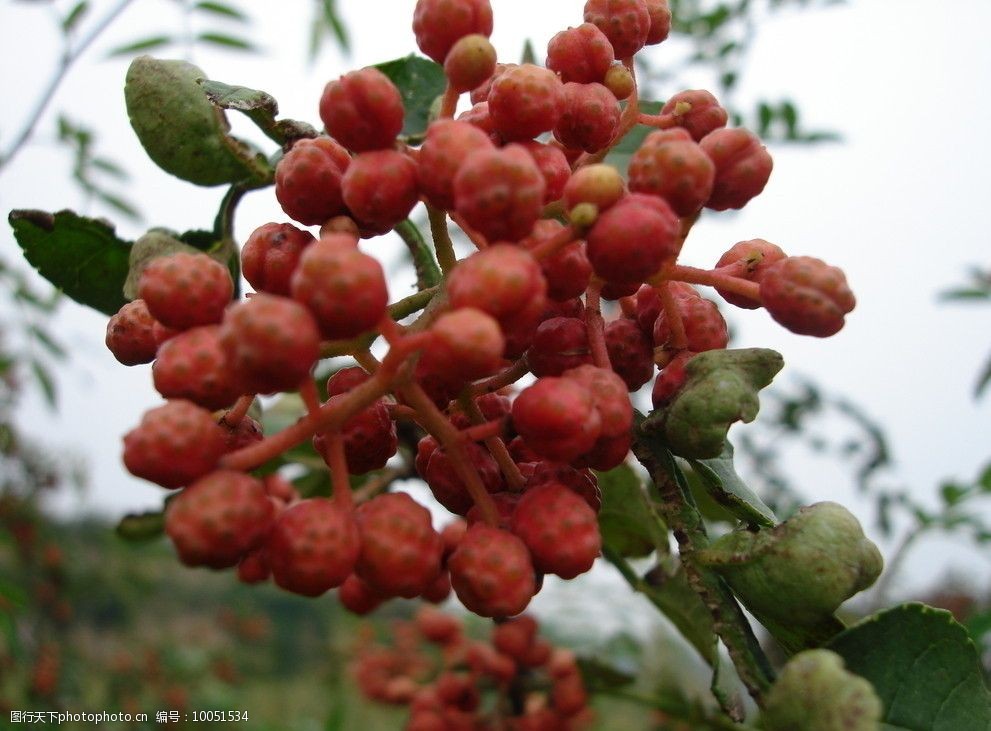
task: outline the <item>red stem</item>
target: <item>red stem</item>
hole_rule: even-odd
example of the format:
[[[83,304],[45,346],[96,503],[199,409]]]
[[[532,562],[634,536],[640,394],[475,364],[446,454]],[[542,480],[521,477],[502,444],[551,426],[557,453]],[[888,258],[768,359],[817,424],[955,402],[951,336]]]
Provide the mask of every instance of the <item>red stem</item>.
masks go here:
[[[437,438],[451,462],[452,467],[481,513],[485,522],[492,527],[498,527],[499,521],[498,511],[492,498],[486,489],[477,470],[467,455],[464,444],[458,431],[440,411],[419,385],[414,382],[408,382],[400,389],[405,401],[418,411],[420,421],[431,435]]]
[[[638,117],[638,123],[660,129],[669,129],[678,126],[678,118],[675,114],[668,113],[656,115],[651,115],[644,113],[640,113]]]
[[[232,429],[236,428],[245,416],[255,398],[255,394],[247,394],[239,397],[235,403],[220,420],[223,424]]]
[[[445,89],[441,104],[441,107],[438,116],[440,118],[452,118],[456,109],[457,104],[460,94],[448,83]]]
[[[520,358],[505,369],[486,379],[476,382],[469,387],[468,393],[473,398],[483,394],[495,392],[514,383],[527,374],[529,369],[525,358]]]
[[[749,298],[757,302],[761,302],[759,283],[716,270],[708,270],[682,265],[673,265],[666,268],[662,272],[664,279],[717,287],[723,290]]]
[[[462,230],[477,249],[481,250],[488,247],[489,243],[485,237],[467,224],[467,223],[461,215],[451,211],[450,217]]]
[[[534,258],[539,261],[552,255],[575,240],[577,237],[577,233],[573,227],[569,225],[551,236],[537,243],[530,251]]]
[[[321,405],[319,393],[317,389],[315,381],[311,377],[307,377],[299,384],[299,394],[303,401],[309,416],[316,419]]]
[[[687,336],[680,310],[667,282],[663,282],[656,287],[661,298],[662,304],[672,335],[670,349],[683,350],[687,349]]]
[[[348,512],[352,511],[353,503],[348,468],[346,459],[343,436],[336,430],[325,434],[326,444],[325,456],[330,469],[333,499],[339,507]]]
[[[604,335],[604,320],[601,313],[600,304],[601,281],[593,279],[586,291],[586,303],[585,314],[587,337],[590,351],[594,364],[598,367],[612,370],[609,357]]]

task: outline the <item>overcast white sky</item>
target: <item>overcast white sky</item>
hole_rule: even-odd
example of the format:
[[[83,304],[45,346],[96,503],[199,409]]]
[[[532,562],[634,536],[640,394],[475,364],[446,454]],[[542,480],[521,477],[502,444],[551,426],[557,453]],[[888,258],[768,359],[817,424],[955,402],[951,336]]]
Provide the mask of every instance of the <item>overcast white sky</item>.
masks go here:
[[[968,264],[988,264],[987,208],[991,146],[988,131],[991,5],[984,0],[952,0],[937,6],[921,0],[858,0],[829,9],[777,14],[761,24],[738,100],[794,98],[809,126],[840,131],[843,143],[818,147],[773,147],[775,168],[766,192],[737,216],[709,216],[697,227],[685,253],[685,262],[709,267],[733,242],[761,236],[792,253],[818,256],[845,269],[859,302],[842,333],[828,340],[801,338],[779,328],[762,312],[732,312],[740,346],[767,346],[785,354],[786,372],[812,375],[825,387],[850,397],[889,429],[900,476],[926,495],[942,477],[971,477],[990,455],[991,396],[977,404],[970,398],[976,372],[991,351],[991,308],[937,304],[937,293],[962,280]],[[0,177],[1,208],[78,208],[82,201],[67,181],[67,159],[51,142],[56,110],[100,130],[99,149],[124,162],[134,176],[126,192],[139,203],[148,224],[183,229],[209,227],[223,190],[196,188],[161,173],[144,156],[127,123],[121,90],[127,62],[102,60],[108,47],[181,26],[174,1],[138,0],[72,72],[41,125],[34,143]],[[61,410],[52,415],[35,396],[26,399],[22,410],[26,428],[57,448],[83,454],[90,465],[91,488],[83,496],[62,499],[61,508],[119,514],[161,505],[160,489],[127,476],[119,462],[120,438],[157,399],[147,368],[125,369],[103,348],[105,318],[66,301],[54,327],[74,355],[59,375]],[[264,56],[241,56],[197,50],[193,59],[214,79],[266,89],[279,100],[283,115],[318,123],[317,102],[324,83],[349,69],[415,51],[409,26],[414,0],[383,3],[339,2],[355,44],[350,60],[329,49],[312,69],[305,62],[311,2],[249,3]],[[0,3],[0,145],[18,127],[52,69],[57,41],[45,2]],[[552,33],[581,21],[581,0],[545,0],[537,4],[494,0],[496,26],[493,40],[503,59],[516,60],[527,36],[541,53]],[[920,550],[926,559],[911,579],[921,584],[948,567],[985,580],[991,573],[989,558],[945,540]],[[239,211],[238,232],[242,239],[266,220],[285,220],[269,190],[251,195]],[[836,499],[869,516],[864,505],[818,466],[808,472],[806,493],[816,499]],[[401,245],[389,239],[376,239],[365,248],[387,257]],[[12,236],[3,235],[0,250],[7,261],[19,259]],[[143,229],[122,224],[120,234],[135,239]],[[113,3],[95,0],[91,21]],[[651,52],[656,65],[665,63],[664,45]],[[406,283],[393,284],[393,297],[404,295]]]

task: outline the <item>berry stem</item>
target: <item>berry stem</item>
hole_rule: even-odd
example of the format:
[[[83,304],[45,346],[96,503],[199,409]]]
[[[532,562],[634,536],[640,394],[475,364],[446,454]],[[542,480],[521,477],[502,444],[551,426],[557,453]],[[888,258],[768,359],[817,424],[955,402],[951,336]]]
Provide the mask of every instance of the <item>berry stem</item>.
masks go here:
[[[652,115],[641,112],[638,117],[638,123],[644,125],[654,127],[660,129],[669,129],[678,125],[678,117],[671,113]]]
[[[454,114],[460,94],[449,82],[445,88],[438,117],[439,119],[452,118]]]
[[[680,310],[667,282],[665,281],[655,286],[661,298],[663,309],[671,331],[671,341],[670,348],[676,350],[683,350],[687,348],[687,336]]]
[[[503,432],[505,424],[503,419],[499,419],[492,421],[484,421],[480,422],[461,430],[461,434],[464,439],[471,441],[483,441],[487,443],[490,439],[498,439]]]
[[[611,365],[605,341],[604,330],[604,319],[601,313],[600,299],[602,283],[599,279],[593,279],[586,291],[586,299],[585,318],[588,342],[590,351],[594,364],[598,367],[611,370]]]
[[[246,415],[255,398],[255,394],[246,394],[239,397],[235,403],[226,413],[221,419],[221,422],[232,429],[237,427]]]
[[[395,226],[395,231],[403,240],[412,256],[417,277],[417,288],[422,291],[434,287],[441,282],[441,272],[427,243],[418,227],[410,219],[405,219]]]
[[[757,302],[761,301],[759,283],[714,270],[706,270],[683,265],[671,265],[662,271],[663,279],[681,281],[689,283],[718,287],[723,290],[749,298]]]
[[[359,488],[351,493],[354,504],[360,504],[367,501],[388,489],[391,484],[397,480],[415,476],[415,472],[407,465],[402,467],[392,468],[387,468],[374,477],[368,480]]]
[[[450,273],[457,261],[447,223],[447,213],[427,203],[428,218],[432,237],[438,261],[442,271],[445,276]]]
[[[340,431],[335,430],[326,434],[326,452],[327,462],[330,469],[333,498],[337,505],[346,512],[350,512],[353,507],[353,501],[347,464],[343,437]]]
[[[530,250],[533,256],[536,260],[540,261],[552,255],[575,240],[578,235],[574,227],[570,225],[538,243]]]
[[[391,419],[396,420],[403,419],[416,422],[418,414],[415,410],[408,406],[401,404],[390,403],[387,407]]]
[[[501,436],[505,425],[503,419],[496,422],[488,422],[488,424],[497,423],[498,431],[484,438],[485,445],[499,466],[511,490],[515,492],[521,492],[525,485],[525,479],[509,452]],[[461,396],[459,401],[466,414],[478,427],[486,426],[485,418],[473,397],[466,391]],[[462,431],[462,435],[468,435],[469,430]],[[477,441],[480,437],[472,436],[471,438]]]
[[[450,459],[452,467],[481,513],[485,522],[492,527],[498,527],[499,521],[496,505],[483,484],[477,470],[469,459],[459,432],[441,412],[418,384],[411,381],[400,387],[401,394],[408,404],[418,411],[420,423],[437,439]]]
[[[400,320],[428,306],[440,291],[439,286],[426,289],[404,298],[389,306],[388,313],[393,320]],[[321,358],[335,357],[354,354],[369,347],[380,334],[376,331],[348,340],[333,340],[324,342],[321,347]]]
[[[451,218],[462,230],[472,243],[478,250],[482,250],[488,247],[489,243],[486,238],[474,229],[469,226],[462,216],[456,213],[451,213]]]
[[[471,385],[468,392],[472,398],[488,393],[493,393],[516,382],[530,371],[525,357],[519,359],[502,371],[484,380],[479,381]]]
[[[301,398],[306,408],[308,415],[314,419],[318,416],[321,403],[319,393],[317,389],[316,382],[309,376],[300,383],[298,391]]]
[[[370,405],[389,391],[399,369],[413,353],[429,344],[433,337],[428,331],[401,337],[389,351],[370,379],[347,392],[340,400],[323,404],[314,415],[307,414],[295,423],[282,431],[263,440],[226,455],[219,462],[220,468],[246,471],[255,468],[320,432],[337,430],[354,414]]]

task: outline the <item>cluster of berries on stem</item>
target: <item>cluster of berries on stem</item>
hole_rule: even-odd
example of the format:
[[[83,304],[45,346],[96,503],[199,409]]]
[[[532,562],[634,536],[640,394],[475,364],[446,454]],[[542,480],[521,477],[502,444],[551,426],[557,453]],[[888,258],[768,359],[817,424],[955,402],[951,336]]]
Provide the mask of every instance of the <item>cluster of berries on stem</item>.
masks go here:
[[[590,570],[602,547],[596,515],[602,503],[596,473],[618,467],[630,452],[633,417],[630,395],[651,383],[658,408],[676,396],[696,353],[727,347],[727,326],[718,306],[695,288],[709,285],[730,306],[764,310],[792,332],[820,337],[837,333],[856,302],[840,270],[810,256],[790,256],[762,238],[735,243],[710,270],[677,263],[701,211],[739,209],[765,189],[773,163],[756,135],[727,125],[727,113],[710,93],[696,89],[673,95],[656,115],[641,113],[633,58],[646,46],[662,42],[671,30],[667,0],[587,0],[582,23],[552,37],[545,65],[500,63],[488,38],[494,23],[489,0],[418,0],[412,25],[420,50],[443,67],[448,81],[438,112],[417,146],[403,136],[404,98],[393,82],[374,66],[353,71],[327,84],[317,106],[326,133],[294,141],[275,168],[275,197],[294,223],[264,223],[245,241],[239,264],[253,291],[237,302],[229,269],[205,253],[177,253],[145,262],[135,299],[109,320],[106,343],[124,365],[153,362],[154,385],[166,400],[124,437],[124,463],[133,474],[177,492],[167,503],[164,526],[184,564],[220,569],[234,567],[244,582],[271,580],[288,591],[314,597],[337,587],[342,603],[360,614],[393,597],[444,599],[452,590],[469,610],[485,617],[512,617],[524,611],[548,574],[570,579]],[[378,236],[403,225],[421,202],[425,207],[442,278],[392,305],[384,269],[372,252]],[[412,466],[454,520],[438,532],[427,509],[407,494],[391,491],[389,463],[402,442],[397,424],[420,430]],[[272,465],[305,442],[311,443],[330,471],[331,497],[302,495]],[[306,410],[293,425],[268,435],[250,413],[256,396],[297,391]],[[632,156],[625,180],[607,154],[637,125],[655,127]],[[320,360],[345,353],[353,362],[319,385],[313,375]],[[458,260],[449,223],[454,222],[475,250]],[[352,491],[351,477],[372,473],[361,489]],[[369,350],[376,337],[383,339],[383,356]],[[465,94],[472,106],[455,117]]]

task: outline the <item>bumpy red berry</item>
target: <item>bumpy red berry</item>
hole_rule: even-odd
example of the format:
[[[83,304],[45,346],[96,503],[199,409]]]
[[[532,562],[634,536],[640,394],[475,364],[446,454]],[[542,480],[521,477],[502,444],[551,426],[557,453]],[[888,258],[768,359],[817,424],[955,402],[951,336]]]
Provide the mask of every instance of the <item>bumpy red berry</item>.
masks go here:
[[[352,152],[390,148],[403,127],[404,109],[400,92],[386,75],[374,67],[367,67],[349,73],[326,85],[320,100],[319,110],[321,118],[329,134]]]
[[[570,82],[564,85],[562,113],[553,130],[555,138],[567,147],[583,150],[587,152],[597,152],[607,147],[612,140],[618,127],[620,115],[620,107],[614,95],[604,86],[598,83],[578,83]]]
[[[584,241],[573,241],[540,260],[540,266],[547,283],[547,294],[553,301],[562,302],[571,300],[583,294],[589,283],[593,271],[585,251]],[[535,235],[529,240],[535,247],[543,239],[553,235],[564,228],[556,220],[548,219],[537,222],[534,231]]]
[[[682,351],[673,357],[659,373],[655,380],[652,391],[652,403],[655,409],[667,404],[680,390],[687,378],[684,365],[697,354],[690,351]]]
[[[267,294],[257,294],[246,301],[234,306],[228,311],[220,330],[220,340],[232,368],[246,393],[270,393],[278,391],[294,390],[309,373],[319,355],[320,335],[314,318],[305,307],[291,299]]]
[[[443,64],[449,51],[460,38],[472,34],[479,34],[487,37],[491,35],[493,27],[493,16],[489,0],[418,0],[414,11],[413,28],[417,44],[422,52],[438,63]]]
[[[273,294],[288,296],[290,278],[297,265],[302,251],[315,240],[312,234],[287,223],[267,223],[255,230],[243,245],[241,253],[241,266],[244,277],[256,290]]]
[[[180,252],[175,254],[154,259],[144,270],[139,278],[138,293],[154,319],[166,326],[180,330],[200,325],[214,324],[220,321],[233,293],[233,281],[226,267],[205,254]]]
[[[728,274],[758,283],[762,280],[767,269],[787,255],[777,246],[760,238],[739,242],[722,255],[715,266]],[[728,302],[741,308],[755,309],[761,306],[759,301],[740,294],[736,294],[717,287],[717,292]]]
[[[350,156],[341,145],[326,136],[312,139],[302,139],[295,142],[290,150],[283,155],[276,167],[275,178],[275,194],[284,212],[292,219],[306,225],[317,225],[346,212],[341,191],[341,179],[350,162]]]
[[[530,369],[536,376],[559,376],[565,371],[583,364],[591,363],[592,359],[588,343],[587,329],[584,321],[576,318],[556,317],[540,322],[527,353],[527,362]]]
[[[535,452],[546,458],[570,463],[592,448],[601,433],[601,418],[595,407],[592,395],[584,385],[572,380],[559,377],[543,377],[522,391],[513,404],[512,415],[514,426],[527,445]]]
[[[353,570],[360,551],[360,540],[354,519],[348,511],[327,498],[312,498],[298,502],[285,510],[276,520],[266,544],[269,561],[275,583],[286,590],[307,596],[317,596],[341,584]]]
[[[502,137],[496,129],[489,111],[488,101],[474,104],[474,106],[458,115],[457,120],[470,124],[482,131],[489,137],[490,141],[501,146],[504,141]]]
[[[617,59],[626,59],[631,57],[645,45],[651,28],[651,18],[645,0],[587,0],[584,9],[584,20],[597,26],[609,39]]]
[[[469,122],[452,120],[438,120],[429,125],[424,142],[420,149],[417,167],[418,180],[421,191],[431,204],[438,208],[449,210],[454,208],[454,192],[453,183],[455,175],[463,162],[471,152],[480,149],[494,149],[493,144],[486,133]]]
[[[291,290],[294,299],[304,304],[312,313],[324,337],[332,339],[352,338],[373,327],[385,313],[388,302],[388,292],[382,267],[376,259],[358,250],[356,241],[344,233],[322,238],[304,252],[291,282]]]
[[[601,436],[610,437],[628,433],[632,425],[633,411],[624,382],[616,373],[609,369],[589,364],[585,364],[566,371],[562,377],[583,385],[593,397],[594,407],[600,418]]]
[[[523,661],[526,657],[537,639],[538,623],[536,619],[529,615],[521,615],[505,622],[495,625],[492,630],[491,638],[492,646],[501,653],[518,662]]]
[[[545,144],[535,141],[530,141],[522,144],[532,156],[545,181],[544,203],[548,203],[559,199],[571,174],[571,168],[567,158],[562,150],[556,146]]]
[[[685,334],[686,341],[683,348],[696,353],[709,350],[725,348],[728,342],[728,333],[726,324],[716,305],[708,299],[697,297],[676,297],[675,301],[680,314]],[[670,349],[674,347],[673,340],[674,333],[666,312],[662,309],[655,321],[653,334],[655,347]]]
[[[533,565],[527,548],[521,540],[509,532],[480,523],[471,526],[448,562],[452,585],[457,596],[470,611],[485,617],[503,617],[516,615],[524,610],[534,595],[536,587]]]
[[[373,611],[389,597],[376,590],[355,574],[350,574],[341,585],[338,592],[338,600],[346,609],[356,615],[363,616]]]
[[[597,514],[601,507],[601,494],[595,474],[587,469],[578,469],[562,463],[545,460],[541,460],[532,464],[532,471],[525,475],[527,489],[535,488],[539,485],[547,483],[559,483],[569,488],[582,498]],[[520,465],[522,471],[524,465]]]
[[[375,150],[359,154],[352,161],[342,180],[342,190],[344,201],[355,218],[361,223],[378,230],[387,230],[408,216],[418,200],[418,191],[416,165],[409,157],[395,150]]]
[[[614,59],[613,48],[605,34],[596,26],[591,23],[584,23],[576,27],[569,28],[556,34],[548,43],[546,67],[558,73],[564,82],[590,83],[602,82]]]
[[[670,9],[668,0],[646,0],[646,4],[650,18],[650,25],[646,41],[646,45],[652,45],[659,44],[667,38],[671,31],[672,14]]]
[[[438,533],[432,528],[430,512],[405,493],[393,493],[378,496],[359,506],[354,513],[361,542],[361,550],[354,572],[373,588],[388,595],[412,598],[424,592],[439,574],[441,570],[442,542]]]
[[[233,566],[247,553],[258,546],[267,536],[273,521],[273,508],[260,481],[249,475],[234,471],[220,470],[202,477],[187,488],[168,504],[165,515],[165,531],[172,541],[182,562],[190,566],[207,566],[216,570]]]
[[[530,139],[555,127],[563,111],[564,93],[562,82],[553,71],[533,64],[523,64],[505,70],[493,82],[487,99],[490,113],[497,129],[506,139],[517,140]]]
[[[694,141],[699,141],[714,130],[725,127],[728,120],[728,113],[711,93],[705,90],[685,90],[674,95],[665,103],[661,110],[662,114],[671,114],[677,119],[678,125],[688,131]]]
[[[451,512],[460,515],[466,515],[474,503],[447,453],[439,447],[433,437],[426,437],[419,442],[416,460],[416,469],[426,482],[436,500]],[[483,447],[473,442],[467,442],[464,446],[468,459],[478,473],[488,493],[495,493],[501,491],[504,485],[500,470],[492,455]]]
[[[150,313],[144,300],[138,299],[126,304],[108,320],[105,342],[107,347],[120,363],[129,366],[148,363],[154,360],[159,345],[154,332],[155,320]]]
[[[673,260],[679,254],[679,220],[668,204],[658,197],[640,194],[631,194],[599,216],[587,237],[586,250],[595,273],[608,282],[631,283],[642,282],[666,263]]]
[[[457,212],[462,215],[470,226],[484,235],[490,242],[505,241],[517,241],[527,235],[541,214],[546,187],[544,178],[532,157],[521,145],[510,145],[500,149],[474,151],[463,163],[454,178],[454,192]]]
[[[677,215],[684,217],[698,212],[710,197],[715,179],[715,165],[697,143],[693,141],[687,131],[680,129],[651,132],[632,157],[629,166],[629,185],[631,191],[654,195],[665,199]]]
[[[389,415],[388,408],[384,401],[380,400],[350,417],[341,428],[341,433],[344,443],[344,451],[349,473],[358,475],[382,468],[398,449],[398,440],[395,425]],[[312,439],[316,451],[327,459],[326,440],[323,435],[319,434]],[[327,402],[331,403],[342,400],[342,395],[332,395]]]
[[[472,255],[459,263],[448,279],[447,290],[451,306],[455,308],[472,307],[492,315],[504,326],[518,322],[525,313],[529,313],[534,302],[539,303],[541,313],[546,301],[546,284],[540,266],[530,253],[516,246],[503,244],[489,247]]]
[[[369,374],[359,367],[347,367],[339,370],[329,377],[326,385],[326,389],[329,396],[345,393],[365,382],[370,378]]]
[[[260,423],[251,417],[243,416],[235,426],[231,426],[223,419],[218,423],[225,431],[225,453],[229,453],[262,440],[264,436],[263,429]]]
[[[798,256],[781,259],[766,270],[760,285],[760,295],[764,306],[775,320],[794,333],[826,338],[842,329],[845,315],[855,308],[856,301],[841,270],[813,257]]]
[[[654,369],[652,341],[644,334],[635,319],[621,318],[608,323],[604,330],[606,346],[612,368],[624,381],[628,390],[632,392],[637,390],[651,379]]]
[[[210,412],[186,400],[174,400],[146,412],[139,426],[124,435],[123,463],[131,473],[167,488],[175,488],[187,485],[214,469],[225,448],[225,433],[214,420]]]
[[[231,405],[243,390],[228,362],[226,354],[220,342],[219,327],[211,325],[194,328],[183,332],[162,345],[152,368],[152,372],[155,388],[165,397],[187,399],[210,410],[216,410]]]
[[[523,540],[530,552],[536,571],[555,574],[566,579],[571,579],[589,570],[602,549],[596,514],[583,498],[562,484],[546,483],[526,491],[518,504],[512,518],[512,531]]]
[[[762,192],[769,178],[773,165],[770,155],[757,137],[745,129],[738,128],[728,129],[716,129],[704,137],[699,144],[716,165],[716,175],[712,194],[706,206],[715,210],[738,209]]]
[[[239,581],[248,584],[257,584],[266,581],[270,578],[271,574],[263,546],[249,551],[243,555],[237,565],[237,576]]]
[[[437,319],[429,330],[434,336],[433,344],[420,355],[426,368],[436,370],[447,369],[457,378],[474,379],[494,373],[501,366],[505,340],[498,323],[491,315],[470,306],[446,313]]]
[[[471,34],[461,38],[454,44],[444,60],[444,69],[449,85],[459,93],[471,91],[489,79],[495,70],[496,62],[496,50],[485,35]]]

